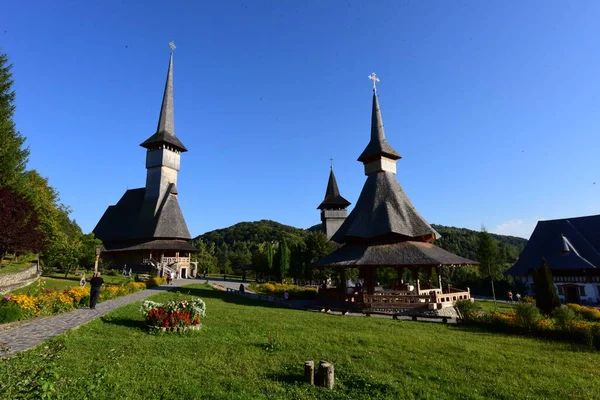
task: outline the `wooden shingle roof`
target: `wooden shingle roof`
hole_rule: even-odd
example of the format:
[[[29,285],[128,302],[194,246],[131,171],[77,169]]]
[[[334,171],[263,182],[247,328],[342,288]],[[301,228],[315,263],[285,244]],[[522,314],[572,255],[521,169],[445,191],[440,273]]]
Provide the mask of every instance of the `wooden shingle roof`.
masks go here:
[[[333,170],[331,167],[328,183],[324,200],[321,203],[317,208],[320,209],[344,209],[348,207],[351,203],[341,196]]]

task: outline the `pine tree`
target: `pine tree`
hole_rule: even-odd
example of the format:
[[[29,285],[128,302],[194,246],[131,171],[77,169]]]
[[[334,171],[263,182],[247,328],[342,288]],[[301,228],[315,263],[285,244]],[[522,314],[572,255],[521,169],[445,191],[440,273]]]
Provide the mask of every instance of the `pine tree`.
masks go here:
[[[267,266],[269,278],[273,273],[274,272],[273,267],[274,256],[272,243],[268,242],[267,245]]]
[[[13,83],[11,70],[13,65],[8,63],[8,56],[4,53],[0,53],[0,187],[2,187],[16,184],[21,175],[24,171],[28,160],[29,153],[29,149],[24,147],[25,139],[16,129],[13,119],[15,108],[15,92],[12,88]]]
[[[277,262],[278,269],[277,274],[279,282],[282,282],[285,277],[286,276],[290,266],[290,251],[285,239],[283,239],[279,246],[279,250],[277,254],[277,258],[278,264]]]
[[[534,278],[536,305],[544,314],[551,314],[553,310],[561,305],[560,300],[557,294],[556,288],[553,283],[553,278],[549,267],[547,261],[543,258],[540,268],[534,271],[533,278]]]

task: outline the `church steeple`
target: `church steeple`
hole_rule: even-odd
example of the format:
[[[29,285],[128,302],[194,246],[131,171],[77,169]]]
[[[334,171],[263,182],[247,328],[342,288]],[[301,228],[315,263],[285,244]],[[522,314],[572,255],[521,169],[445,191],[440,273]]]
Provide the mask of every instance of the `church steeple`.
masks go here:
[[[170,55],[167,76],[161,107],[156,133],[139,145],[149,150],[164,145],[170,146],[179,152],[186,152],[187,148],[183,144],[175,135],[174,118],[173,85],[173,50]]]
[[[375,83],[379,81],[374,72],[369,77],[373,82],[373,96],[371,126],[371,134],[369,143],[359,157],[358,161],[365,163],[365,175],[374,172],[386,171],[396,173],[396,168],[395,161],[402,157],[395,151],[385,138],[384,127]]]
[[[147,177],[146,182],[145,197],[150,198],[157,198],[156,210],[164,197],[170,184],[176,184],[178,172],[180,168],[180,161],[181,153],[188,151],[181,141],[175,136],[174,121],[173,90],[173,52],[175,45],[171,42],[171,51],[166,81],[156,133],[139,145],[147,149],[146,158]]]
[[[341,196],[333,170],[333,165],[331,165],[328,183],[324,199],[317,208],[321,210],[321,219],[324,232],[328,238],[331,238],[343,223],[347,217],[348,213],[346,209],[351,203]]]
[[[317,208],[322,210],[327,209],[344,209],[348,207],[351,203],[341,196],[333,170],[333,166],[331,166],[330,171],[326,192],[324,199],[321,203]]]

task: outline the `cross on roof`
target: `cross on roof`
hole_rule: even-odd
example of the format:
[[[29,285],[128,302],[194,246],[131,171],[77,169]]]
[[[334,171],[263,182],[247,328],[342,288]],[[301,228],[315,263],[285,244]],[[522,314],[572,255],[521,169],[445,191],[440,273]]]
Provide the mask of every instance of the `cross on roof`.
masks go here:
[[[372,80],[373,84],[373,91],[375,92],[377,91],[376,84],[376,83],[380,81],[381,80],[377,77],[375,72],[372,73],[372,74],[368,76],[368,79]]]
[[[170,42],[169,41],[169,45],[171,49],[171,52],[173,52],[176,48],[174,41],[174,40]]]
[[[333,160],[334,160],[331,156],[329,160],[330,160],[330,167],[332,170],[333,166]]]

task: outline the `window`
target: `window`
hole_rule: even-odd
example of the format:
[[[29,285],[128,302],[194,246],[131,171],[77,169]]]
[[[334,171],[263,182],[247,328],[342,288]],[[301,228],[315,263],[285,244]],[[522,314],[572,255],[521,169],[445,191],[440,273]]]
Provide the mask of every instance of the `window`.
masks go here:
[[[583,286],[578,286],[579,294],[581,296],[586,296],[585,291],[585,287]]]
[[[564,295],[564,290],[562,285],[558,285],[560,286],[557,286],[559,296],[560,295]]]

